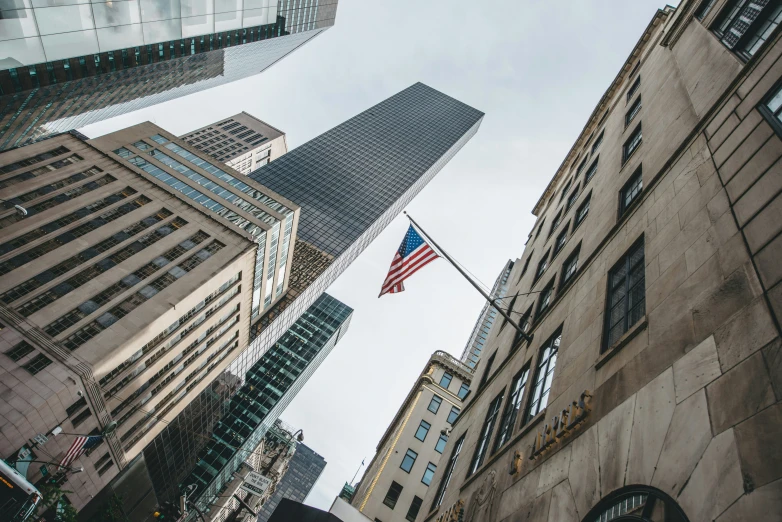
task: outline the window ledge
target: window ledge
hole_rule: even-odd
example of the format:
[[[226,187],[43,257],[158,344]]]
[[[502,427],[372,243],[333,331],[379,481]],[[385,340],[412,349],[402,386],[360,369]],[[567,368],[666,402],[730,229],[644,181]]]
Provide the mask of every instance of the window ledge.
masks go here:
[[[615,355],[635,337],[644,330],[645,330],[648,324],[647,316],[645,315],[630,328],[622,337],[600,355],[595,364],[595,369],[599,369],[603,366]]]

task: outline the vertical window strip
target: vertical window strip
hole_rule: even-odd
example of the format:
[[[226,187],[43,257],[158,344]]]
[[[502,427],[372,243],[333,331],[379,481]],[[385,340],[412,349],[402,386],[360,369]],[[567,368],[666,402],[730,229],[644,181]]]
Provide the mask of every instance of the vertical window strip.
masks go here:
[[[561,340],[562,328],[560,327],[544,344],[541,348],[537,364],[535,380],[525,421],[526,424],[546,407]]]
[[[476,444],[476,449],[468,471],[468,476],[474,474],[483,463],[486,455],[502,401],[504,392],[500,392],[492,401],[489,406],[485,419],[481,427],[478,440]]]

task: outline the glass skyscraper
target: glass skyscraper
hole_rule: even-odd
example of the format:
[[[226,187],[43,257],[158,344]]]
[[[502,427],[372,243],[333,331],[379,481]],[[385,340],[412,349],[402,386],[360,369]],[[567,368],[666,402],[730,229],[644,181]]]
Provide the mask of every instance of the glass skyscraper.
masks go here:
[[[103,2],[44,0],[3,0],[0,6],[0,88],[0,150],[23,145],[59,132],[63,132],[259,73],[334,24],[338,0],[150,0]]]
[[[324,458],[303,443],[298,443],[288,469],[271,497],[258,512],[257,522],[267,522],[281,500],[285,498],[298,502],[304,502],[312,488],[327,464]]]

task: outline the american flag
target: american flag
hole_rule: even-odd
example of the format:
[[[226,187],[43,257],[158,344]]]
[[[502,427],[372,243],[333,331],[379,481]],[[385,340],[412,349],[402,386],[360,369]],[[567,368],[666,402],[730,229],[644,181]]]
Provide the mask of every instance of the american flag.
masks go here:
[[[394,257],[388,274],[382,286],[379,297],[387,293],[396,293],[404,291],[403,281],[427,264],[439,257],[433,249],[425,242],[411,224],[399,248]]]
[[[77,436],[76,438],[66,453],[59,465],[60,468],[66,468],[75,460],[79,458],[84,452],[98,445],[103,437],[99,436]]]

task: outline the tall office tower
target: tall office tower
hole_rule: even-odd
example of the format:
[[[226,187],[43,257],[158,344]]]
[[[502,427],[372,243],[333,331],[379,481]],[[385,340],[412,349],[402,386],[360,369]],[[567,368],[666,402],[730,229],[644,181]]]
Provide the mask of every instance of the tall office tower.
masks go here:
[[[447,464],[438,469],[418,520],[427,522],[460,515],[474,522],[513,520],[560,522],[564,520],[669,522],[782,519],[782,393],[782,330],[782,264],[782,115],[780,4],[771,2],[685,0],[655,13],[532,210],[537,219],[532,237],[511,272],[510,294],[519,294],[512,311],[530,317],[532,340],[517,342],[513,329],[493,326],[483,352],[497,354],[495,366],[485,365],[475,373],[485,385],[474,390],[452,431]]]
[[[329,295],[323,293],[316,301],[244,376],[244,384],[230,400],[228,411],[212,430],[211,438],[201,450],[195,463],[169,461],[166,456],[170,450],[168,445],[158,444],[160,437],[146,448],[145,456],[159,499],[178,498],[178,491],[170,491],[171,485],[181,484],[182,491],[192,484],[196,487],[191,497],[206,513],[226,484],[232,480],[233,475],[248,458],[296,395],[346,332],[352,317],[352,309]],[[189,441],[187,435],[180,440],[179,445],[188,447]],[[179,476],[183,468],[191,471],[184,479]]]
[[[486,302],[481,312],[468,341],[461,355],[461,361],[468,365],[470,368],[475,369],[483,349],[490,330],[495,321],[498,314],[496,307],[491,306]],[[497,300],[497,305],[504,309],[508,307],[508,301],[503,299],[506,297],[508,288],[508,279],[514,264],[510,259],[505,265],[494,284],[490,294],[491,299]]]
[[[436,350],[432,355],[383,435],[377,446],[375,455],[367,467],[360,482],[355,488],[350,504],[369,519],[390,522],[415,521],[435,472],[440,464],[449,439],[448,432],[458,417],[472,382],[472,369],[445,352]]]
[[[142,124],[87,142],[68,133],[0,155],[0,196],[5,202],[0,218],[0,324],[0,381],[5,407],[0,415],[0,455],[15,460],[21,455],[55,465],[20,466],[34,483],[47,471],[68,482],[73,475],[56,467],[77,434],[97,434],[116,421],[116,428],[74,466],[86,468],[75,483],[65,484],[71,502],[79,509],[208,386],[215,394],[239,387],[230,376],[218,387],[213,382],[248,343],[252,304],[260,298],[260,306],[271,306],[285,290],[299,207],[201,153],[152,124]],[[221,400],[199,402],[200,418],[220,409]],[[26,217],[12,206],[24,206]]]
[[[267,522],[282,499],[287,499],[298,502],[304,502],[306,498],[327,464],[324,458],[303,443],[298,443],[296,450],[290,462],[288,469],[271,498],[262,506],[258,513],[258,522]]]
[[[287,142],[283,132],[246,113],[242,112],[227,119],[206,126],[180,137],[199,150],[222,162],[245,175],[279,157],[287,152]]]
[[[62,132],[250,76],[263,71],[333,25],[337,8],[337,0],[247,0],[243,3],[232,0],[151,0],[108,2],[58,2],[51,0],[30,3],[22,0],[3,1],[0,22],[0,132],[0,151],[22,145]]]

